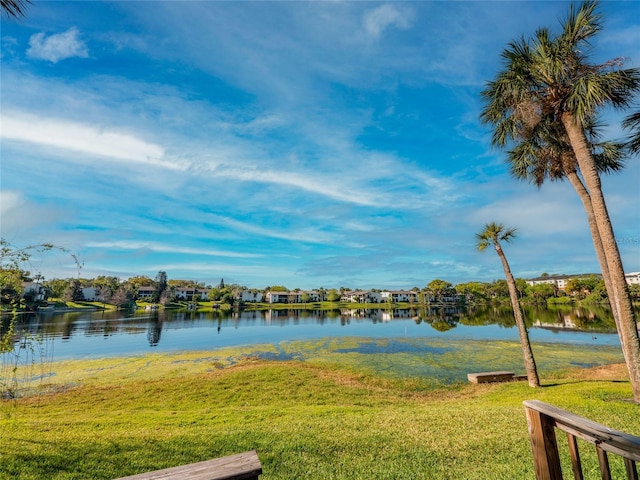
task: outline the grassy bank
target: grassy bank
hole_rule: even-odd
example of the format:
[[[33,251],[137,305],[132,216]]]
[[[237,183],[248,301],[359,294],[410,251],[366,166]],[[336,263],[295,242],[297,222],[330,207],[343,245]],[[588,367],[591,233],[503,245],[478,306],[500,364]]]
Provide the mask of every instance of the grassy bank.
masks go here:
[[[375,355],[364,356],[340,345],[341,356],[332,357],[318,345],[307,345],[305,361],[267,361],[265,355],[238,355],[238,351],[152,355],[136,357],[59,362],[49,365],[46,383],[52,392],[0,404],[0,478],[107,479],[257,449],[264,469],[263,479],[534,479],[522,400],[537,398],[618,429],[640,436],[640,407],[625,400],[632,397],[624,366],[618,364],[586,369],[544,369],[543,388],[532,390],[524,382],[488,385],[471,385],[461,381],[436,382],[414,375],[400,375],[396,373],[419,359],[408,359],[406,350],[387,357],[382,364],[370,364]],[[486,345],[483,354],[495,360],[519,351],[518,345]],[[584,454],[587,469],[597,470],[595,456]],[[543,366],[547,357],[559,355],[559,351],[539,352]],[[300,350],[301,346],[292,343],[280,349]],[[458,360],[468,361],[472,348]],[[618,474],[622,466],[613,461]]]

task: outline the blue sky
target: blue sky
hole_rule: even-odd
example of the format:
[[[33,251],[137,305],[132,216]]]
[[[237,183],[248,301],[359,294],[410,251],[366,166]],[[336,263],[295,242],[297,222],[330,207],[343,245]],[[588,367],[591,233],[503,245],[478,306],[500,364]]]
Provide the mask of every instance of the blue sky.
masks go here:
[[[568,11],[568,2],[199,2],[168,1],[60,2],[35,1],[21,21],[2,20],[1,95],[1,235],[17,247],[47,241],[68,248],[85,262],[80,276],[114,275],[123,279],[165,271],[170,279],[192,279],[215,285],[219,279],[257,288],[278,284],[293,288],[420,288],[437,277],[451,282],[490,281],[504,277],[496,254],[476,252],[474,234],[491,220],[518,228],[518,238],[505,248],[516,277],[599,271],[585,216],[571,185],[561,182],[537,187],[511,179],[502,154],[490,146],[490,131],[479,123],[480,91],[500,68],[499,54],[508,42],[545,25],[555,30]],[[602,179],[626,271],[640,271],[640,162],[634,157],[623,173]],[[604,28],[593,45],[593,60],[626,57],[626,66],[640,66],[640,1],[602,2]],[[68,255],[34,255],[32,270],[51,280],[78,274]],[[620,114],[606,111],[609,137],[621,139]]]

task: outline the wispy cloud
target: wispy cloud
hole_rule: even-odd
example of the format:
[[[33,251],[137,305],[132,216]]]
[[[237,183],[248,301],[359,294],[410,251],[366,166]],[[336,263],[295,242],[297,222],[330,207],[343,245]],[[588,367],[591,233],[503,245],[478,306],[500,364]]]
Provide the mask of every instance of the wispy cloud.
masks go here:
[[[217,256],[233,258],[258,258],[264,256],[260,254],[236,252],[211,249],[207,249],[187,247],[181,247],[174,245],[169,245],[150,242],[128,241],[117,241],[113,242],[90,242],[85,245],[89,248],[128,250],[146,250],[154,252],[203,256]]]
[[[69,211],[65,212],[64,209],[51,205],[39,205],[30,200],[23,191],[3,189],[0,193],[0,208],[1,230],[2,236],[10,238],[16,236],[21,236],[26,232],[30,232],[31,238],[27,241],[30,243],[42,241],[51,242],[53,238],[39,237],[44,234],[60,221],[69,216]]]
[[[45,118],[17,113],[3,112],[1,137],[6,140],[14,140],[48,146],[120,160],[132,161],[175,169],[180,169],[178,165],[163,161],[164,150],[161,146],[146,142],[130,134],[112,131],[89,125],[75,123],[53,118]]]
[[[450,281],[492,276],[501,269],[493,257],[475,254],[472,235],[488,221],[499,220],[522,229],[512,256],[517,271],[532,271],[559,264],[589,265],[590,243],[582,209],[567,185],[548,185],[540,193],[509,178],[500,152],[490,151],[490,136],[478,122],[479,90],[496,72],[506,43],[541,26],[556,26],[567,5],[555,2],[388,2],[88,2],[41,3],[27,23],[3,24],[2,107],[2,231],[9,227],[27,242],[44,234],[87,255],[86,272],[148,273],[171,268],[172,277],[237,277],[238,282],[260,287],[279,282],[303,288],[316,284],[372,287],[425,285],[434,275]],[[596,49],[608,58],[632,54],[637,2],[601,3],[615,28],[606,27]],[[634,191],[639,170],[632,166],[606,184],[617,232],[633,238],[637,222],[627,191]],[[69,61],[90,55],[91,61]],[[634,250],[626,255],[637,264]]]
[[[394,26],[400,29],[407,29],[411,23],[412,13],[408,8],[392,4],[384,4],[365,12],[363,19],[364,27],[368,34],[375,38],[380,37],[383,32],[390,27]]]
[[[289,241],[317,244],[334,244],[337,240],[336,236],[323,231],[319,228],[307,227],[301,227],[294,230],[288,229],[284,230],[273,227],[266,227],[250,223],[239,221],[232,218],[210,214],[206,216],[207,219],[230,228],[236,231],[252,234],[257,238],[266,238],[283,239]]]
[[[54,64],[62,60],[76,57],[83,58],[87,58],[89,54],[86,44],[79,38],[80,32],[76,27],[73,27],[62,33],[47,36],[42,32],[32,35],[29,40],[29,48],[26,53],[29,58],[49,61]]]

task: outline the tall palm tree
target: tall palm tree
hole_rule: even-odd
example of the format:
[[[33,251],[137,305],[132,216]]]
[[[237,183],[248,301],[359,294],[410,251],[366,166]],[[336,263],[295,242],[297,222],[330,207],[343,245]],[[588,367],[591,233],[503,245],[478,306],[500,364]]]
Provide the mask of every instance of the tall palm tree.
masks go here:
[[[612,287],[603,243],[596,222],[590,196],[577,171],[577,161],[562,125],[545,119],[533,128],[522,132],[520,143],[507,153],[507,160],[511,168],[511,174],[517,179],[534,183],[539,189],[546,180],[557,181],[568,180],[578,195],[585,210],[596,253],[607,289]],[[590,119],[587,129],[591,149],[599,172],[603,173],[618,172],[623,168],[623,156],[624,144],[613,142],[598,142],[600,125]],[[617,314],[614,303],[611,307],[616,318]]]
[[[477,246],[478,250],[483,251],[488,247],[492,245],[495,249],[502,263],[506,278],[512,307],[521,345],[528,382],[531,387],[539,387],[540,383],[527,329],[519,303],[515,280],[512,274],[507,260],[501,246],[501,242],[510,242],[515,236],[517,230],[512,228],[506,229],[502,224],[492,223],[488,223],[480,233],[476,234]]]
[[[586,1],[577,9],[571,4],[568,17],[562,24],[562,32],[553,39],[547,29],[539,29],[530,41],[523,39],[511,42],[502,54],[505,67],[481,94],[487,103],[480,118],[494,127],[493,142],[500,146],[516,143],[542,122],[561,123],[572,150],[593,210],[593,216],[602,245],[609,278],[607,289],[632,386],[634,399],[640,403],[640,339],[620,255],[602,190],[598,168],[585,133],[586,126],[602,107],[609,106],[620,108],[627,107],[640,89],[640,69],[623,69],[621,60],[616,59],[600,64],[588,63],[589,40],[600,30],[600,20],[595,11],[597,5],[596,1]]]

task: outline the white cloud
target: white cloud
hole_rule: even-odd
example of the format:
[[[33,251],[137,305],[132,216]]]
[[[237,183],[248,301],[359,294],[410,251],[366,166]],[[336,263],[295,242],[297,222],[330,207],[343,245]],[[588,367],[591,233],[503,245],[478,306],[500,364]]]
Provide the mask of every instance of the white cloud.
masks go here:
[[[113,242],[90,242],[86,246],[92,248],[111,249],[134,250],[147,250],[155,252],[180,254],[229,257],[234,258],[252,258],[263,257],[259,254],[239,253],[219,250],[195,248],[161,244],[149,242],[125,241],[117,241]]]
[[[374,38],[378,38],[388,27],[393,26],[402,29],[406,29],[410,26],[411,14],[407,11],[401,11],[397,6],[389,4],[385,4],[365,13],[363,20],[366,32]]]
[[[17,208],[24,203],[24,200],[19,192],[13,191],[0,191],[0,215],[3,217],[9,212],[13,209]]]
[[[43,145],[120,160],[134,161],[139,163],[150,164],[167,168],[178,169],[182,167],[162,160],[165,151],[161,146],[146,142],[132,135],[104,130],[93,126],[52,118],[45,118],[28,115],[5,113],[2,117],[0,136],[4,139],[14,140]]]
[[[362,189],[349,188],[345,185],[340,185],[328,178],[316,175],[315,177],[311,178],[306,174],[283,171],[277,169],[260,171],[256,169],[250,170],[238,170],[231,168],[216,170],[214,175],[221,177],[227,176],[237,180],[241,180],[255,182],[261,182],[271,184],[279,184],[296,188],[331,198],[336,200],[354,204],[372,206],[380,203],[374,196],[374,192],[368,192]]]
[[[54,34],[47,37],[43,32],[38,33],[31,36],[29,42],[30,47],[26,52],[28,57],[36,59],[45,60],[55,63],[61,60],[75,57],[88,58],[88,49],[85,43],[79,39],[79,31],[75,26],[65,32],[58,34]]]
[[[272,228],[264,228],[260,226],[235,220],[231,218],[213,215],[208,217],[230,228],[255,235],[261,237],[265,237],[283,239],[294,241],[322,244],[322,243],[331,244],[335,242],[336,238],[332,235],[315,228],[302,229],[298,229],[294,231],[279,231]]]
[[[68,215],[69,211],[64,212],[59,208],[46,204],[35,204],[27,198],[21,192],[13,190],[4,190],[0,192],[0,214],[2,230],[2,236],[10,238],[23,232],[29,232],[32,236],[37,235],[36,231],[49,228],[58,221]],[[34,242],[32,238],[24,243]],[[51,241],[50,237],[45,241]]]

